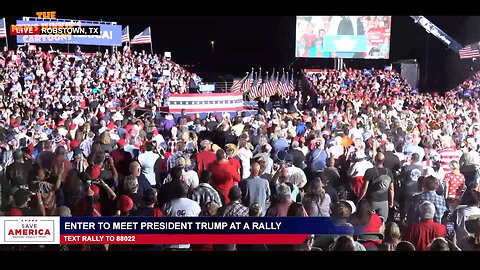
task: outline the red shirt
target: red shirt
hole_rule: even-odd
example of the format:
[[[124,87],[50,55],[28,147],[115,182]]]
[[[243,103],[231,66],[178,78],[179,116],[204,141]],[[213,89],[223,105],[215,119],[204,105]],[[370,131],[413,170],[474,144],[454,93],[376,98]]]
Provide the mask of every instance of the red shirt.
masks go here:
[[[461,174],[457,175],[453,173],[447,173],[444,179],[445,183],[448,183],[448,187],[447,194],[448,199],[458,200],[459,201],[462,194],[462,189],[460,189],[464,186],[465,180],[465,178],[463,174]]]
[[[232,158],[228,160],[228,162],[236,171],[240,172],[241,166],[241,165],[240,161],[236,158]]]
[[[234,185],[234,181],[239,183],[240,179],[240,174],[230,165],[226,162],[219,163],[218,161],[214,161],[207,166],[207,169],[212,172],[212,187],[216,188],[225,196],[225,202],[227,205],[230,201],[228,197],[229,192],[231,187]]]
[[[203,170],[207,169],[208,165],[216,160],[216,154],[212,152],[207,150],[203,150],[196,155],[194,159],[197,161],[197,171],[199,175],[200,175]]]
[[[420,222],[411,224],[404,233],[402,240],[408,241],[412,243],[415,247],[417,251],[422,251],[426,250],[428,245],[436,238],[441,237],[446,237],[446,229],[445,225],[437,223],[430,219],[428,220],[421,220]]]
[[[365,228],[365,232],[379,232],[380,228],[383,224],[383,223],[379,215],[373,212],[369,222]]]

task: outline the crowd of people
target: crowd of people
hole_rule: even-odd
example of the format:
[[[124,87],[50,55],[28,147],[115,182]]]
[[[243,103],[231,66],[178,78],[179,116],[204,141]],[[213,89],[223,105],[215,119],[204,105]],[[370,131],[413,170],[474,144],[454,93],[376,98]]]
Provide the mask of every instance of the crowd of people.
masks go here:
[[[476,90],[480,73],[443,95],[418,93],[393,70],[325,70],[305,76],[316,93],[295,92],[294,96],[284,98],[278,108],[265,98],[254,116],[245,111],[233,116],[211,113],[203,119],[197,114],[182,114],[176,117],[158,110],[170,92],[184,92],[193,76],[180,67],[155,55],[126,51],[71,58],[54,52],[45,53],[39,47],[35,50],[3,52],[4,66],[1,70],[0,141],[2,173],[0,211],[7,216],[188,216],[270,216],[331,217],[336,225],[366,226],[363,235],[310,235],[302,245],[117,245],[5,246],[10,249],[55,248],[62,250],[349,250],[475,250],[480,248],[480,196],[478,192],[480,177],[478,94]],[[163,69],[171,70],[168,78],[163,76]],[[150,110],[134,110],[145,106]]]

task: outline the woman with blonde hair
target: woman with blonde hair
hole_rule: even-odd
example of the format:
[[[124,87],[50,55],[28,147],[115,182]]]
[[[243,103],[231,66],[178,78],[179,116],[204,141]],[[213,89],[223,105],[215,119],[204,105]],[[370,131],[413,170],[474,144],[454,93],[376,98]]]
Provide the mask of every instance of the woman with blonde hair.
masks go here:
[[[460,171],[460,166],[458,161],[452,160],[449,165],[451,172],[446,174],[444,179],[445,187],[444,193],[446,200],[448,206],[451,212],[457,207],[464,192],[466,187],[465,184],[465,179],[464,175]]]

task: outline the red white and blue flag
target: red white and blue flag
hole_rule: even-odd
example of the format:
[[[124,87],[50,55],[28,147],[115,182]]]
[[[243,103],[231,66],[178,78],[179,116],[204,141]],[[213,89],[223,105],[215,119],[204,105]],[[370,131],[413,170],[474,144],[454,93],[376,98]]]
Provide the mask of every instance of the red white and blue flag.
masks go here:
[[[292,73],[290,78],[288,86],[287,95],[292,95],[294,93],[295,87],[293,75],[293,73]],[[288,73],[287,76],[288,78]]]
[[[276,94],[277,92],[276,84],[274,74],[273,72],[265,86],[265,96],[272,96]]]
[[[459,50],[460,59],[477,58],[479,58],[480,56],[480,51],[479,44],[477,43],[473,44],[470,44]]]
[[[285,73],[283,73],[278,86],[278,92],[282,95],[287,95],[288,90],[288,86],[287,81],[285,78]]]
[[[239,111],[244,110],[243,93],[239,92],[233,93],[220,93],[186,94],[169,94],[169,111],[172,113],[181,113],[182,109],[185,109],[186,113],[218,112]]]
[[[253,100],[260,96],[259,90],[260,90],[259,80],[257,75],[253,83],[249,93],[250,98]]]
[[[231,92],[237,92],[241,91],[242,87],[243,84],[246,79],[247,79],[248,75],[248,73],[246,76],[237,82],[233,84],[231,88]]]
[[[0,21],[0,38],[6,38],[6,27],[5,18],[2,18]]]
[[[139,34],[134,37],[131,41],[131,44],[136,44],[151,43],[151,34],[150,27],[147,28]]]
[[[249,91],[251,88],[254,80],[253,75],[253,70],[251,71],[247,79],[244,82],[241,88],[241,92],[245,93]]]
[[[122,31],[121,41],[122,43],[126,43],[130,41],[129,30],[129,26],[127,25]]]

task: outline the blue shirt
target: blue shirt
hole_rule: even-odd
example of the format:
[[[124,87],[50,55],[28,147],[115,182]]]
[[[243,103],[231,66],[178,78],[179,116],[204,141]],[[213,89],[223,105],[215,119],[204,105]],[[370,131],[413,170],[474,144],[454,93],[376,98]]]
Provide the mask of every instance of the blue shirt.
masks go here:
[[[289,147],[289,143],[288,140],[284,139],[278,139],[274,141],[273,140],[272,146],[274,153],[278,153],[279,151],[287,149]]]
[[[326,151],[322,149],[316,149],[311,152],[311,157],[310,164],[312,171],[318,171],[324,169],[326,166],[326,162],[328,158],[328,155]]]
[[[419,155],[420,159],[422,162],[425,155],[425,150],[421,147],[414,145],[407,145],[409,146],[405,147],[404,152],[405,154],[410,153],[417,153]]]

